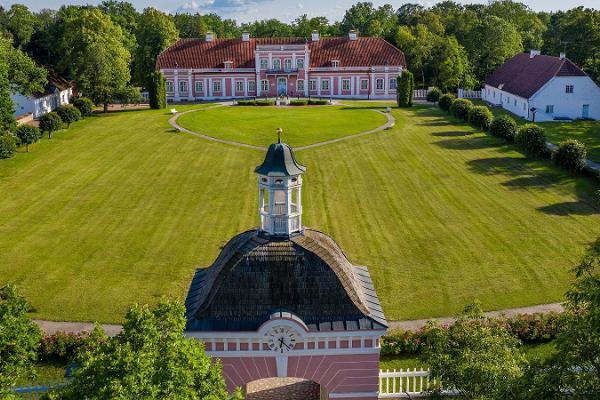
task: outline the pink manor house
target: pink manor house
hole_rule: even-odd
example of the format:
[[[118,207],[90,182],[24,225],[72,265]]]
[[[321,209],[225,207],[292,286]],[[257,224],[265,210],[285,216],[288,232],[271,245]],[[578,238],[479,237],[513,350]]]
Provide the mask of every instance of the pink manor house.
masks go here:
[[[177,102],[203,100],[277,96],[376,99],[395,99],[396,89],[396,79],[407,66],[403,52],[382,38],[360,37],[353,30],[347,37],[321,38],[318,32],[314,31],[310,40],[302,38],[250,38],[250,33],[244,32],[241,39],[216,39],[212,33],[207,33],[205,39],[181,39],[158,56],[156,69],[163,73],[166,79],[168,100]]]

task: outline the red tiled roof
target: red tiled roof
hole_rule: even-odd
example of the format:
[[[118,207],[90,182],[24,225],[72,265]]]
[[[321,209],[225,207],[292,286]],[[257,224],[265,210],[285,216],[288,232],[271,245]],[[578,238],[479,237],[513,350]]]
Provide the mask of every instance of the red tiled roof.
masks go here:
[[[331,60],[340,60],[340,67],[364,67],[390,65],[398,65],[406,67],[406,61],[403,52],[382,38],[363,37],[353,41],[347,38],[322,38],[318,41],[312,42],[302,38],[265,38],[251,39],[245,43],[241,38],[233,39],[216,39],[211,42],[207,42],[202,39],[181,39],[158,56],[156,65],[157,69],[166,68],[223,68],[224,61],[232,61],[235,68],[254,68],[255,64],[254,52],[257,45],[302,44],[308,43],[311,54],[311,67],[329,67]]]
[[[553,78],[557,76],[587,76],[584,72],[570,60],[557,57],[542,55],[536,55],[532,59],[528,53],[522,53],[508,60],[501,66],[486,80],[486,84],[527,99],[531,97]]]

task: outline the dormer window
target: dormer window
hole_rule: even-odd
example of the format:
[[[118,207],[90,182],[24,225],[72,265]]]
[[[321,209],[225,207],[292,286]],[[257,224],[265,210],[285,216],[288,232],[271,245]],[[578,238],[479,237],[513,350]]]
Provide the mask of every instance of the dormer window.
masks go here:
[[[337,69],[339,66],[339,60],[332,60],[331,62],[332,68]]]
[[[225,61],[224,63],[225,69],[227,69],[228,70],[233,68],[233,62],[231,61]]]

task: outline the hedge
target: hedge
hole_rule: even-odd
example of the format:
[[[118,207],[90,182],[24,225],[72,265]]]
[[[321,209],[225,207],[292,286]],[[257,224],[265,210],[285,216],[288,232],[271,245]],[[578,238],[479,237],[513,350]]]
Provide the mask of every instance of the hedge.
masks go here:
[[[240,100],[236,103],[241,106],[254,106],[256,105],[256,101],[254,100]]]
[[[585,168],[587,160],[587,155],[585,145],[578,141],[573,139],[569,139],[559,143],[558,149],[552,155],[552,160],[557,164],[573,172],[579,172]]]
[[[546,146],[546,139],[544,129],[537,125],[533,124],[526,124],[519,128],[515,137],[515,143],[525,151],[528,155],[535,156],[541,156],[547,154],[548,150]]]
[[[256,100],[255,103],[256,106],[273,106],[277,103],[273,100]]]
[[[309,104],[308,100],[291,100],[289,104],[292,106],[305,106]]]
[[[427,97],[426,98],[428,102],[432,102],[434,103],[438,102],[442,94],[441,90],[435,87],[434,87],[427,93]]]
[[[445,94],[441,96],[440,97],[438,101],[438,106],[443,110],[447,112],[450,112],[450,108],[455,100],[456,98],[454,95],[450,94]]]
[[[318,99],[309,99],[308,102],[309,105],[326,105],[328,104],[328,100]]]
[[[493,115],[491,111],[485,106],[474,106],[469,109],[468,117],[469,123],[476,127],[484,130],[488,130],[491,124],[493,119]]]
[[[508,116],[499,116],[493,120],[490,126],[489,131],[493,136],[499,137],[504,139],[509,142],[513,142],[517,131],[517,124],[514,119]]]
[[[450,111],[455,117],[465,120],[463,121],[468,121],[470,111],[473,106],[473,104],[470,100],[466,99],[455,99],[450,107]]]

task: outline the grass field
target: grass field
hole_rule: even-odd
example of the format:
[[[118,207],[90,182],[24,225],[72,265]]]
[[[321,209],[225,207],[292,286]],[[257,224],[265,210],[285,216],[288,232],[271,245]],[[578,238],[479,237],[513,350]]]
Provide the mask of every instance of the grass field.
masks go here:
[[[597,188],[597,181],[569,176],[546,161],[530,161],[507,145],[449,119],[434,108],[393,109],[397,122],[394,129],[296,153],[306,167],[304,195],[305,224],[332,234],[355,264],[369,266],[388,319],[409,319],[456,314],[473,299],[479,299],[487,310],[559,301],[571,277],[570,270],[599,232],[600,212],[589,195]],[[92,117],[32,147],[31,152],[0,163],[0,283],[16,282],[35,307],[34,318],[121,322],[126,308],[134,302],[155,303],[163,294],[183,299],[196,267],[210,265],[226,241],[236,233],[256,225],[257,190],[253,168],[262,161],[265,153],[216,143],[174,131],[167,123],[169,114],[163,111],[132,111]]]
[[[193,131],[220,138],[254,145],[267,146],[274,141],[276,128],[283,127],[283,139],[292,146],[302,146],[337,138],[370,130],[385,124],[387,120],[382,114],[366,109],[358,109],[351,107],[339,107],[333,106],[277,108],[273,107],[221,107],[205,112],[189,113],[179,118],[178,123],[182,126]]]

